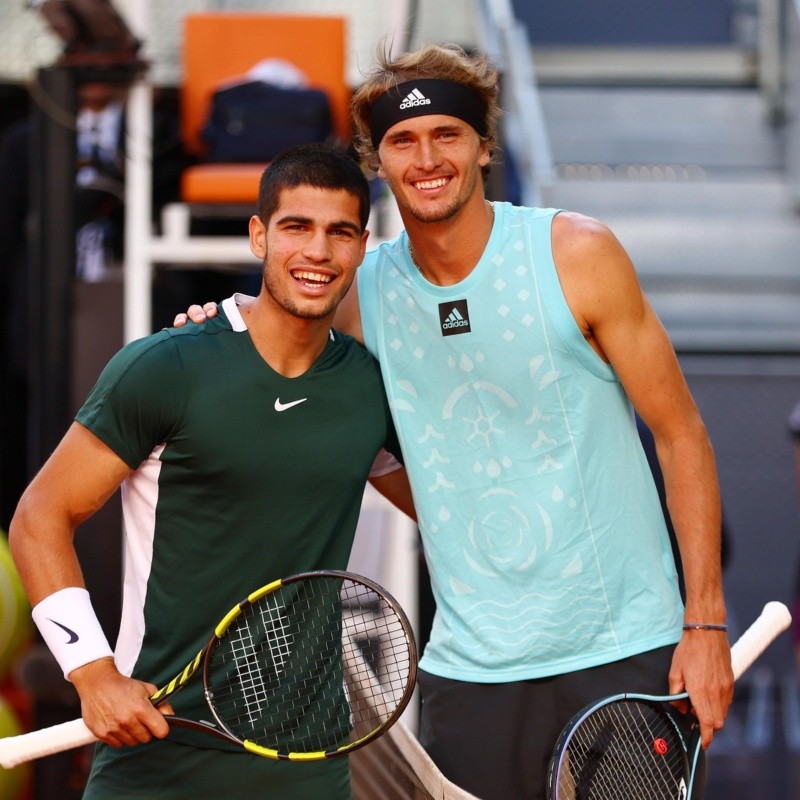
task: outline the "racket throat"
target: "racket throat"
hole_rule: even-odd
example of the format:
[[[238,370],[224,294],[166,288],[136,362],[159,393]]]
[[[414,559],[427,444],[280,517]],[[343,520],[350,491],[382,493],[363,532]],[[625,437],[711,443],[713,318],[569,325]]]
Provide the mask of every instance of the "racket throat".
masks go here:
[[[225,741],[239,745],[241,744],[238,739],[223,730],[215,723],[207,721],[198,721],[181,717],[174,715],[165,715],[165,719],[171,727],[179,728],[197,731],[215,736]]]

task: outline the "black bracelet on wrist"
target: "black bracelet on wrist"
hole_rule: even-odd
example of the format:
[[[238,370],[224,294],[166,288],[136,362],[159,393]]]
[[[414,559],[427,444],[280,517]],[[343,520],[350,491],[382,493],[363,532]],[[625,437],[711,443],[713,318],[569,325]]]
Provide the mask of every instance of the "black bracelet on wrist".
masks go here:
[[[725,624],[690,623],[685,623],[683,626],[683,630],[696,630],[719,631],[727,631],[727,625]]]

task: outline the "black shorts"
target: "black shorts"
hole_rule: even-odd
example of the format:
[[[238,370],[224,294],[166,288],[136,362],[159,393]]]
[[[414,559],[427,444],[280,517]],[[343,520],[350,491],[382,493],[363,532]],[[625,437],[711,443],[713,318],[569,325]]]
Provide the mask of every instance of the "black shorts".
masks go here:
[[[482,684],[450,680],[419,671],[418,678],[422,699],[420,741],[447,778],[483,800],[544,800],[547,768],[556,742],[562,729],[576,713],[589,704],[605,696],[627,691],[661,695],[668,692],[668,675],[674,650],[672,645],[605,665],[546,678],[508,683]],[[693,800],[700,800],[703,791],[693,791]]]

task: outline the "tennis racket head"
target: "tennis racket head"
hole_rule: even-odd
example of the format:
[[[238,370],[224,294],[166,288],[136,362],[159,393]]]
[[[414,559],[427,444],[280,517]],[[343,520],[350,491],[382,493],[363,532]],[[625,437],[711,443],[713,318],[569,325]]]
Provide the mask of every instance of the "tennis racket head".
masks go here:
[[[646,696],[620,695],[591,705],[575,715],[561,733],[548,768],[547,800],[686,800],[691,783],[692,754],[698,743],[692,735],[688,740],[675,719],[675,710],[666,703]]]
[[[701,751],[699,727],[693,713],[678,716],[672,704],[689,699],[686,693],[669,696],[651,696],[626,693],[606,698],[586,707],[572,718],[560,735],[548,768],[547,800],[687,800],[693,792],[695,772]],[[791,625],[791,615],[784,604],[772,600],[732,647],[731,657],[734,676],[737,680],[780,633]]]
[[[337,571],[318,571],[292,576],[259,589],[237,606],[221,621],[208,645],[203,670],[206,698],[220,727],[252,753],[277,759],[317,760],[349,753],[380,735],[397,720],[410,699],[416,681],[416,647],[410,623],[396,600],[377,584],[367,578]]]

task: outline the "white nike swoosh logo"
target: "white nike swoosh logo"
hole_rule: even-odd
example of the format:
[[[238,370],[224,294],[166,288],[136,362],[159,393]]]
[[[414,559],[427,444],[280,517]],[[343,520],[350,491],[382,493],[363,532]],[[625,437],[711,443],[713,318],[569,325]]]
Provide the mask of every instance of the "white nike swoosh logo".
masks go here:
[[[281,403],[280,399],[277,398],[274,405],[275,410],[279,412],[286,410],[301,403],[305,402],[308,398],[305,398],[287,403]]]

